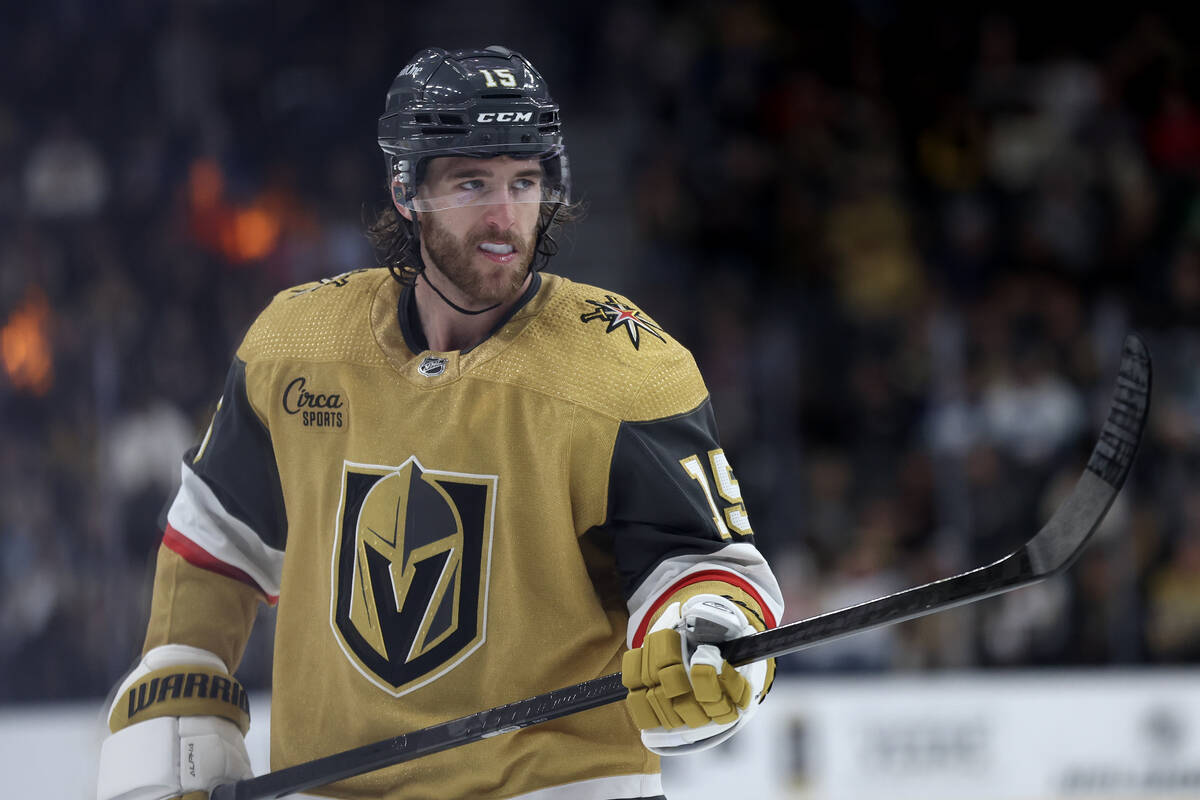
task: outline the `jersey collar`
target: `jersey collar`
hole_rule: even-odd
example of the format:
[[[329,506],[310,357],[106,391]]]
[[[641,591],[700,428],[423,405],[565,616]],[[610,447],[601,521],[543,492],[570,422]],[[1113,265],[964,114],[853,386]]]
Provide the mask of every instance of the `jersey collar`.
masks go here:
[[[428,343],[422,328],[412,285],[405,285],[401,292],[397,305],[398,323],[406,345],[410,351],[416,354],[429,350]],[[496,323],[481,342],[459,352],[465,355],[490,338],[512,319],[537,293],[541,285],[541,274],[534,271],[529,285],[518,299]]]

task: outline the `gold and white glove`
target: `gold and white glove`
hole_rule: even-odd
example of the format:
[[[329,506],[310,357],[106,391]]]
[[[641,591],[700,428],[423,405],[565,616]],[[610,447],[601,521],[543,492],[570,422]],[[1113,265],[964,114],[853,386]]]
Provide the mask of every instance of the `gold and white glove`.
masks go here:
[[[215,786],[253,776],[243,737],[249,726],[248,701],[243,687],[231,676],[221,658],[206,650],[182,645],[166,645],[149,650],[133,672],[122,682],[109,712],[110,734],[102,744],[97,785],[97,800],[206,800]]]
[[[714,643],[752,634],[758,630],[732,600],[715,594],[701,594],[669,605],[651,628],[640,647],[624,653],[621,680],[629,692],[625,703],[647,749],[662,755],[684,754],[706,749],[727,740],[754,714],[774,674],[774,660],[762,661],[735,668],[725,661]]]

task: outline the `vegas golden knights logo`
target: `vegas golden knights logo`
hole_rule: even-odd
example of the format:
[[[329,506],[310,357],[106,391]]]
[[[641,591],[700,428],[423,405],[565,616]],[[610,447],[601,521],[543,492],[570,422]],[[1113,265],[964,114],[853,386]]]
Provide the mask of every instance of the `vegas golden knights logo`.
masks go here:
[[[397,467],[345,463],[338,531],[334,547],[331,622],[343,650],[363,675],[387,692],[399,697],[434,680],[458,665],[484,641],[488,574],[497,477],[426,470],[414,457]]]

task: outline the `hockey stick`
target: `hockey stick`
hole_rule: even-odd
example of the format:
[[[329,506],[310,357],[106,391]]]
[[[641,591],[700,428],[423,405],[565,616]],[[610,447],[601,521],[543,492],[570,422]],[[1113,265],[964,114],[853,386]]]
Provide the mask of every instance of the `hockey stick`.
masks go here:
[[[1134,334],[1125,340],[1114,397],[1107,417],[1084,472],[1072,492],[1040,531],[1015,552],[989,565],[857,605],[720,644],[723,657],[736,666],[786,654],[866,630],[916,618],[1032,584],[1065,570],[1078,556],[1087,540],[1100,524],[1129,473],[1148,413],[1151,383],[1150,355],[1143,341]],[[621,700],[626,696],[619,672],[419,730],[216,788],[210,800],[256,800],[277,798]]]

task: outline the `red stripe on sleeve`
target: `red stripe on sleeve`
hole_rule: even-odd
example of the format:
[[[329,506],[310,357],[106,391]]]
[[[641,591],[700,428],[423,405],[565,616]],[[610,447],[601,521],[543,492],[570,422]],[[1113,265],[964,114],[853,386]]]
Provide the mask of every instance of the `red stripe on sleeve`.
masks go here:
[[[737,587],[752,597],[760,607],[768,630],[776,627],[777,623],[772,613],[755,588],[738,574],[729,571],[713,569],[701,571],[687,575],[663,592],[643,617],[633,638],[632,647],[636,648],[641,646],[651,620],[655,614],[674,594],[690,585],[706,581],[717,581]]]
[[[269,594],[263,590],[251,576],[242,570],[217,558],[168,524],[164,533],[162,542],[164,546],[178,554],[192,565],[241,582],[254,588],[265,596],[269,604],[274,605],[278,602],[278,596]]]

